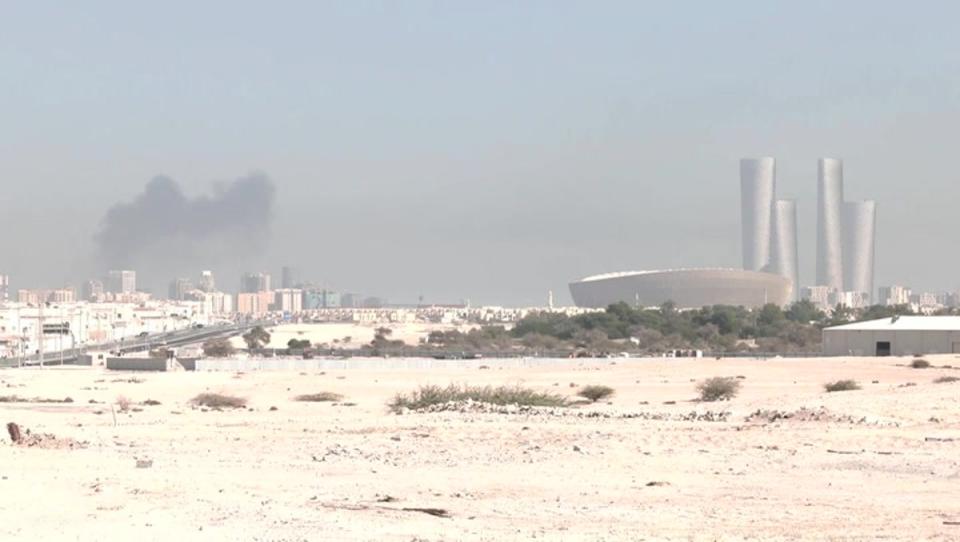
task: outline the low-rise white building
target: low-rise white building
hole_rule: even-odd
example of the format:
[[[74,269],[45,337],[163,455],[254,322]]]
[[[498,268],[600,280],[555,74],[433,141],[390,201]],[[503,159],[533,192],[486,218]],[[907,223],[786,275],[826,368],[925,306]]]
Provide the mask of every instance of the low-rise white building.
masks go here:
[[[835,326],[823,330],[823,354],[830,356],[899,356],[944,353],[960,353],[960,316],[894,316],[894,317]]]

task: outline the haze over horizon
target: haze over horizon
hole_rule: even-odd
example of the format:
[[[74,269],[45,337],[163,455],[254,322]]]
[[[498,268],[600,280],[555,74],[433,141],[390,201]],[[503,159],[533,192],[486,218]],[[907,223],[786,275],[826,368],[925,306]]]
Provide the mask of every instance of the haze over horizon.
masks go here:
[[[170,279],[212,268],[221,287],[235,290],[241,271],[277,271],[286,264],[332,288],[383,296],[392,301],[450,302],[468,298],[475,304],[543,304],[548,288],[568,304],[567,283],[588,274],[637,269],[740,265],[739,158],[775,156],[778,197],[798,199],[801,285],[814,283],[816,224],[816,162],[819,157],[843,158],[847,200],[874,199],[878,203],[876,285],[903,284],[918,290],[957,290],[960,263],[952,233],[960,229],[954,133],[960,121],[960,76],[953,38],[960,5],[946,2],[807,2],[795,5],[743,2],[673,5],[635,2],[543,3],[286,3],[284,7],[220,2],[143,5],[115,2],[81,4],[21,3],[7,6],[0,27],[0,161],[6,201],[0,220],[1,271],[18,287],[79,283],[137,252],[132,264],[155,292]],[[158,242],[137,227],[139,211],[112,231],[109,211],[136,201],[155,177],[166,200],[151,220]],[[264,179],[242,213],[208,211],[236,179]],[[186,228],[186,220],[211,215],[224,218]],[[106,255],[97,240],[116,242]]]

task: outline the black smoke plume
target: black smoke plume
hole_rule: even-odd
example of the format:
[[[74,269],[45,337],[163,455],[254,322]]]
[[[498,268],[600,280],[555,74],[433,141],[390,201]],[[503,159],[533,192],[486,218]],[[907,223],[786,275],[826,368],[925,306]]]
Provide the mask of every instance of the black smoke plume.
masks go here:
[[[119,203],[110,208],[102,219],[95,241],[102,262],[114,266],[134,266],[155,265],[159,268],[175,268],[194,259],[210,263],[226,257],[233,251],[240,250],[247,254],[261,249],[269,234],[275,191],[273,182],[264,174],[253,174],[233,181],[216,184],[211,194],[192,198],[185,196],[177,182],[165,176],[157,176],[148,182],[143,192],[130,202]]]

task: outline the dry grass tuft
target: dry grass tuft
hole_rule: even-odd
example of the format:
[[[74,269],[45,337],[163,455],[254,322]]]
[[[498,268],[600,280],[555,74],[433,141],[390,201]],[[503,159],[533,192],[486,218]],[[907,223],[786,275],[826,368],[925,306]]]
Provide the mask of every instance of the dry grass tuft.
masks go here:
[[[331,392],[318,392],[320,393],[300,395],[294,398],[295,401],[306,402],[336,402],[343,399],[343,395]]]

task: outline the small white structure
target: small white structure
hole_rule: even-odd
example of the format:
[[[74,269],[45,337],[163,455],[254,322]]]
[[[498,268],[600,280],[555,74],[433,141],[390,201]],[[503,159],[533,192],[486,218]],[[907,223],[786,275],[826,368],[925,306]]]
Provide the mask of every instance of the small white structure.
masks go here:
[[[947,353],[960,353],[960,316],[894,316],[894,317],[835,326],[823,330],[823,354],[829,356],[849,355],[854,356],[896,356]]]

